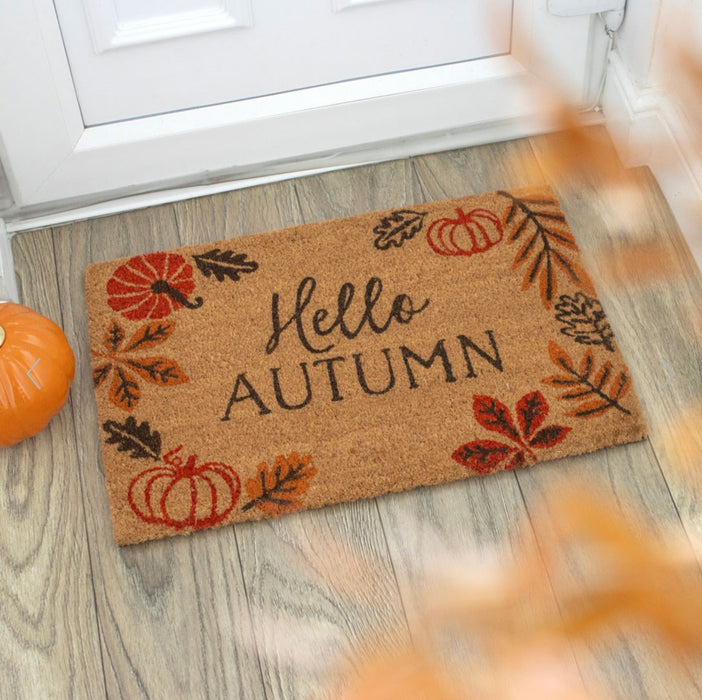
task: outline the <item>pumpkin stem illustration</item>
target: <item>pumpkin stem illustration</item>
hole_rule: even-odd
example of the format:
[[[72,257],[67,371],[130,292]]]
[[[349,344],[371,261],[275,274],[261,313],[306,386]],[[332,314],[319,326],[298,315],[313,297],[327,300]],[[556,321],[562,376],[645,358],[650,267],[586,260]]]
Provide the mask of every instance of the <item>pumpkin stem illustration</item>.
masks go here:
[[[165,280],[156,280],[151,286],[151,290],[157,294],[165,293],[175,301],[189,309],[196,309],[202,307],[204,300],[200,297],[196,297],[194,302],[189,301],[181,291],[171,285]]]

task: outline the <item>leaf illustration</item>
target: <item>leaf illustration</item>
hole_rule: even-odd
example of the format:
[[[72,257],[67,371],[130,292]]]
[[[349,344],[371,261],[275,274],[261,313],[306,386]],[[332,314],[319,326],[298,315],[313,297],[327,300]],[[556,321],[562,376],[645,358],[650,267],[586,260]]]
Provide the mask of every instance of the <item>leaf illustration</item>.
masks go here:
[[[523,396],[517,404],[517,416],[522,433],[527,440],[532,436],[533,432],[539,428],[548,414],[549,408],[545,398],[540,391],[535,391]]]
[[[504,404],[493,398],[488,396],[474,395],[473,409],[476,420],[485,428],[491,431],[500,433],[515,441],[520,442],[520,435],[513,421],[510,411]]]
[[[578,343],[588,345],[603,345],[608,351],[614,352],[613,334],[607,318],[598,299],[588,296],[581,291],[572,296],[560,295],[559,303],[555,305],[556,314],[555,319],[567,325],[560,329],[563,334],[574,339]]]
[[[93,370],[92,376],[95,387],[99,387],[102,382],[109,376],[110,371],[112,368],[112,364],[108,362],[107,363],[100,365]]]
[[[176,361],[161,357],[150,357],[146,358],[130,359],[125,362],[136,373],[142,378],[152,383],[162,386],[180,384],[188,382],[189,380]]]
[[[537,461],[537,457],[532,448],[539,449],[550,448],[565,438],[572,428],[556,425],[549,426],[534,433],[541,425],[549,413],[549,404],[539,390],[524,394],[517,403],[516,408],[521,434],[515,426],[508,408],[494,397],[473,395],[473,408],[476,420],[486,429],[503,434],[515,442],[515,446],[488,439],[480,439],[469,442],[456,449],[451,456],[453,460],[479,474],[492,473],[507,459],[504,469],[515,469]]]
[[[571,281],[590,293],[594,294],[592,283],[580,264],[570,258],[563,249],[578,250],[577,244],[567,227],[567,223],[555,199],[548,197],[518,197],[501,190],[498,194],[510,199],[510,204],[504,218],[505,227],[511,225],[508,243],[522,239],[522,244],[514,260],[512,269],[516,269],[529,261],[522,283],[522,291],[528,290],[538,279],[539,291],[544,308],[550,308],[557,291],[558,280],[557,271],[562,270]]]
[[[425,213],[404,209],[394,211],[389,215],[382,218],[379,224],[375,226],[373,230],[377,237],[374,242],[375,247],[381,250],[385,250],[392,246],[399,247],[407,240],[411,239],[422,229]]]
[[[302,505],[301,497],[308,489],[310,479],[316,475],[317,471],[315,467],[311,465],[312,455],[301,456],[294,452],[287,457],[280,455],[276,458],[272,468],[265,461],[259,465],[259,472],[257,476],[248,480],[246,486],[246,490],[251,500],[243,506],[242,510],[247,511],[255,507],[271,518],[282,514],[297,511]]]
[[[527,461],[524,450],[518,450],[513,456],[507,463],[504,468],[507,470],[510,470],[520,468],[527,464]]]
[[[113,352],[116,352],[119,348],[125,336],[125,330],[114,320],[106,332],[104,338],[104,345]]]
[[[476,440],[460,446],[450,457],[463,466],[479,474],[484,475],[494,472],[505,459],[517,450],[517,448],[503,443],[491,440]]]
[[[130,452],[130,458],[150,458],[158,462],[161,452],[161,437],[159,431],[152,431],[147,421],[138,424],[133,416],[128,416],[123,424],[113,420],[106,421],[102,427],[109,436],[105,439],[106,444],[116,444],[119,452]]]
[[[160,321],[156,322],[152,322],[142,325],[133,335],[127,343],[127,345],[123,352],[130,352],[136,350],[140,351],[154,347],[166,341],[171,335],[175,329],[176,325],[174,321]]]
[[[531,447],[542,448],[552,447],[554,446],[563,440],[571,429],[570,427],[556,425],[552,425],[538,431],[534,437],[530,440],[529,444]]]
[[[122,367],[118,366],[114,368],[113,380],[109,392],[109,399],[114,405],[123,410],[130,412],[134,409],[140,398],[141,392],[138,382],[136,382],[134,377]]]
[[[104,346],[106,351],[91,351],[92,356],[99,359],[94,360],[93,380],[95,388],[105,383],[111,372],[112,379],[108,393],[109,400],[117,407],[128,412],[133,411],[141,397],[140,379],[159,386],[171,386],[190,381],[176,361],[163,357],[140,357],[140,352],[164,343],[172,334],[176,327],[174,321],[151,321],[140,326],[125,345],[125,332],[117,322],[113,321],[104,336]]]
[[[611,362],[605,362],[599,369],[595,370],[595,359],[591,348],[587,349],[581,360],[577,370],[569,355],[554,341],[549,341],[549,353],[552,360],[563,373],[544,378],[543,383],[561,390],[560,399],[579,402],[579,405],[565,415],[572,417],[589,418],[604,413],[613,408],[630,416],[630,411],[622,406],[620,401],[627,393],[632,384],[627,369],[614,372]]]
[[[559,368],[563,369],[567,372],[573,372],[574,364],[567,352],[556,343],[552,341],[549,341],[549,354],[552,360]],[[569,380],[569,383],[577,383],[577,380]]]
[[[230,250],[222,250],[215,248],[205,253],[193,256],[196,264],[201,273],[208,278],[213,275],[217,281],[221,282],[227,277],[234,281],[239,281],[242,274],[248,274],[258,270],[258,263],[252,260],[246,260],[247,255],[242,253],[238,254]]]

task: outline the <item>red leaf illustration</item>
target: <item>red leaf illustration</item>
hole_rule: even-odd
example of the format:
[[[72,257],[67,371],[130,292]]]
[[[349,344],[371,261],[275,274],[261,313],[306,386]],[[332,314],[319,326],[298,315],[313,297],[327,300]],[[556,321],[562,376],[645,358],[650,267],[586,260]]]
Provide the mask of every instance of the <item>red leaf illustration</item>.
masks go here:
[[[505,466],[505,470],[509,470],[523,467],[527,464],[527,460],[524,451],[518,451],[508,462]]]
[[[520,427],[525,438],[529,439],[532,435],[542,424],[549,412],[549,407],[543,395],[538,390],[523,396],[517,404],[517,413]]]
[[[552,425],[542,429],[535,435],[529,443],[530,447],[543,448],[552,447],[563,440],[571,429],[570,427],[556,425]]]
[[[468,443],[460,447],[452,454],[452,458],[461,465],[472,470],[477,473],[483,475],[491,473],[495,471],[501,462],[511,454],[516,451],[516,448],[496,441],[488,440],[477,440]]]
[[[521,433],[517,429],[508,408],[495,398],[483,395],[474,395],[473,405],[475,416],[480,425],[489,430],[503,434],[515,442],[515,446],[491,440],[473,440],[456,449],[451,456],[453,460],[478,474],[484,475],[496,471],[501,464],[504,469],[516,469],[536,462],[537,458],[533,448],[541,449],[551,447],[562,441],[570,431],[570,427],[552,425],[538,430],[549,413],[548,403],[540,391],[536,390],[521,396],[516,407]]]
[[[520,442],[520,436],[512,418],[511,412],[503,403],[491,397],[483,395],[474,395],[473,408],[475,417],[479,424],[485,428],[491,431],[500,433],[517,442]]]

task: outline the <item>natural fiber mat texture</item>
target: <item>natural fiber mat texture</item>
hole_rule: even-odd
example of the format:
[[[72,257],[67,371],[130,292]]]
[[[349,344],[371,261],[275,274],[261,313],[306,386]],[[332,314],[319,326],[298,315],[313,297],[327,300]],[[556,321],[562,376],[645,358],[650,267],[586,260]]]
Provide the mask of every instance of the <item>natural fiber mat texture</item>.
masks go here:
[[[481,195],[379,212],[91,265],[86,279],[93,375],[115,539],[124,544],[265,517],[513,468],[645,438],[645,424],[630,375],[557,200],[550,189],[542,188]]]

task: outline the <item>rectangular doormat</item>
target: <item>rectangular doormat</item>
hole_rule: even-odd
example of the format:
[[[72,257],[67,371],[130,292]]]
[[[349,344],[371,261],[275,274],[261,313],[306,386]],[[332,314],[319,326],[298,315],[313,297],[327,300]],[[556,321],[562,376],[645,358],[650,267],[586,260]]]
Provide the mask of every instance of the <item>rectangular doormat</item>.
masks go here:
[[[549,188],[532,188],[412,206],[90,265],[86,277],[92,365],[107,486],[117,543],[125,544],[286,513],[514,468],[645,438],[646,427],[629,372],[557,200]]]

